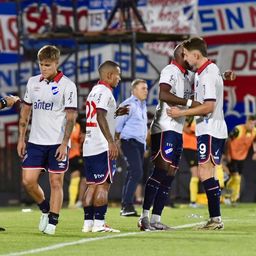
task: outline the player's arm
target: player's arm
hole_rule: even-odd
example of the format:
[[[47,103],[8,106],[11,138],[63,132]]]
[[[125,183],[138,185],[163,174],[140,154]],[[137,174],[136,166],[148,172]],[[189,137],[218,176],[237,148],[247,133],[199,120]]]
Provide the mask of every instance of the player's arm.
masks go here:
[[[32,106],[27,104],[23,103],[20,113],[19,121],[18,134],[18,139],[17,150],[18,154],[21,158],[24,156],[25,152],[26,146],[25,142],[26,134],[27,129],[30,118]]]
[[[61,144],[56,151],[56,153],[55,155],[57,160],[59,161],[63,161],[67,156],[67,148],[69,140],[75,124],[76,122],[77,115],[77,111],[74,109],[67,109],[65,110],[66,114],[66,123],[65,127],[64,136]]]
[[[161,83],[160,84],[159,98],[162,102],[163,101],[170,105],[181,105],[190,107],[194,107],[198,105],[200,105],[200,103],[192,100],[190,99],[185,99],[177,96],[170,92],[170,86],[169,84]]]
[[[116,159],[118,155],[118,149],[113,137],[112,136],[110,132],[109,126],[107,122],[106,117],[107,111],[103,109],[97,108],[97,121],[102,132],[108,143],[109,149],[109,156],[111,160]]]
[[[7,96],[5,97],[0,99],[0,109],[2,109],[6,107],[10,107],[14,105],[18,100],[19,100],[21,99],[17,96]]]
[[[185,109],[181,109],[177,107],[172,107],[166,110],[169,117],[175,118],[185,116],[198,116],[196,115],[203,116],[213,112],[214,110],[215,105],[215,101],[205,101],[204,103],[193,108]]]

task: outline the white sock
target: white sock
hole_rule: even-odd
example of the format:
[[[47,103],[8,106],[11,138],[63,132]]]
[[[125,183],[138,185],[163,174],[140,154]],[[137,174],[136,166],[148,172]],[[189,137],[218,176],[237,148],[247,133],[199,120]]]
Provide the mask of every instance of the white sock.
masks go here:
[[[154,223],[162,221],[161,220],[161,216],[160,215],[152,214],[151,216],[150,223]]]
[[[84,226],[88,227],[92,227],[93,225],[93,220],[84,220]]]
[[[217,222],[221,222],[222,221],[221,216],[216,216],[218,217],[212,217],[212,221],[213,220]]]
[[[148,217],[149,219],[149,210],[146,210],[144,208],[141,214],[142,219],[144,217]]]
[[[106,221],[102,220],[95,219],[94,221],[94,225],[93,223],[94,227],[99,227],[104,226],[105,222]]]

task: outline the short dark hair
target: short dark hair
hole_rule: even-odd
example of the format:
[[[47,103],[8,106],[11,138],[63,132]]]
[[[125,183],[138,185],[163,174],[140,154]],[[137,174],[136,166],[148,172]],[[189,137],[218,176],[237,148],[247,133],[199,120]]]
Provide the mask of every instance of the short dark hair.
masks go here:
[[[101,66],[98,67],[98,71],[101,76],[101,74],[103,69],[108,68],[115,68],[120,67],[119,64],[113,61],[109,60],[106,61],[99,65]]]
[[[247,117],[247,121],[255,121],[256,119],[256,115],[250,115]]]
[[[131,86],[131,90],[135,89],[136,86],[140,83],[147,83],[146,80],[142,79],[136,79],[132,81]]]
[[[184,40],[183,47],[189,51],[195,50],[199,50],[204,57],[207,57],[207,45],[203,38],[199,37],[194,37],[189,39],[185,41]]]
[[[46,60],[54,60],[58,61],[60,57],[60,51],[56,46],[52,45],[46,45],[42,47],[38,52],[37,56],[39,61]]]

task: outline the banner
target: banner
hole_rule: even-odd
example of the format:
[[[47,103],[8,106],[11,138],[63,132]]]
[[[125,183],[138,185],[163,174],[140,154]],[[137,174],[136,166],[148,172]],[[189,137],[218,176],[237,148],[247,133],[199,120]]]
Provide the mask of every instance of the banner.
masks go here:
[[[199,0],[198,13],[198,22],[197,24],[198,34],[201,35],[207,39],[208,44],[237,43],[255,41],[256,37],[256,0],[246,0],[242,1],[234,0],[214,0],[210,1],[206,0]]]

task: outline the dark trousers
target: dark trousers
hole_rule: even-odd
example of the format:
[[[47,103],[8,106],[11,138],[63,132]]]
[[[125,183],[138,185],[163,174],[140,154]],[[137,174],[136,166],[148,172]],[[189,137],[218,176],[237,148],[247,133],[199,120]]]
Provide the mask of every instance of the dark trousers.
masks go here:
[[[144,144],[141,143],[134,139],[124,140],[123,138],[121,141],[121,148],[123,152],[125,158],[127,162],[127,172],[125,182],[123,186],[122,195],[122,205],[124,206],[129,204],[133,204],[134,200],[134,195],[136,188],[138,184],[141,180],[143,175],[143,170],[144,148]]]

